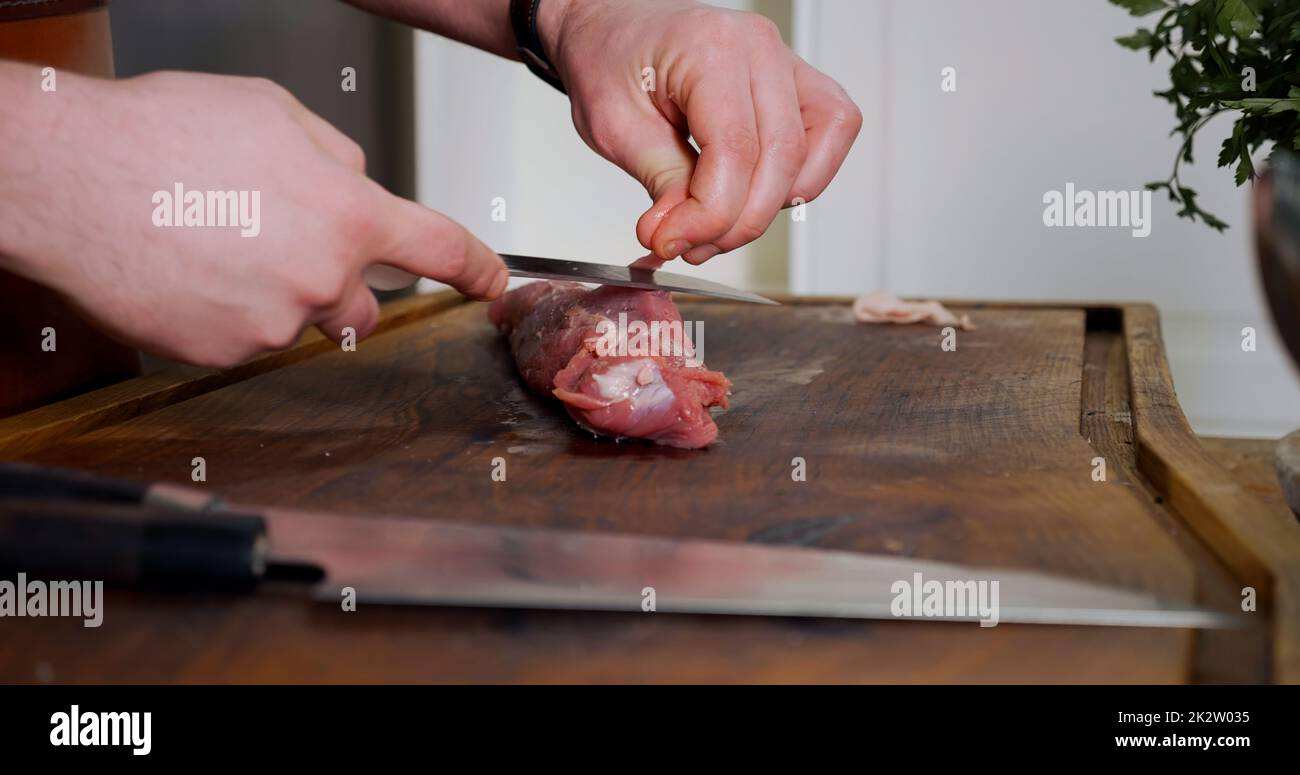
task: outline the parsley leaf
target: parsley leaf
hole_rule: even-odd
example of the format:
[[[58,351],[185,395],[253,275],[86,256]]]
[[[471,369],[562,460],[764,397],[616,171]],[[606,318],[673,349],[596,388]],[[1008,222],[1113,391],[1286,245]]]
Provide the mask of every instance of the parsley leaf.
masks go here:
[[[1147,189],[1166,192],[1172,202],[1180,206],[1178,214],[1221,231],[1228,225],[1198,206],[1196,192],[1182,185],[1179,175],[1180,164],[1193,162],[1193,140],[1197,132],[1214,117],[1225,112],[1236,113],[1231,135],[1223,141],[1217,161],[1220,167],[1232,167],[1237,186],[1255,178],[1258,172],[1251,155],[1270,142],[1277,153],[1291,147],[1300,151],[1300,5],[1294,0],[1109,0],[1138,18],[1162,11],[1154,28],[1140,28],[1132,35],[1116,38],[1118,44],[1130,49],[1147,52],[1152,61],[1162,55],[1170,58],[1170,88],[1155,94],[1174,108],[1176,122],[1172,133],[1183,138],[1169,179],[1148,184]]]

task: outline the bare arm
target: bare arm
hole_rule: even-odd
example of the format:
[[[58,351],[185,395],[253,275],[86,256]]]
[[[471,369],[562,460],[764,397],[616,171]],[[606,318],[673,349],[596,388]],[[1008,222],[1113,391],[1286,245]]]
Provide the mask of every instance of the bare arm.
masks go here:
[[[346,0],[350,5],[427,30],[510,59],[517,59],[515,41],[509,18],[509,0]],[[567,0],[543,0],[541,7],[543,16],[539,21],[539,29],[545,29]]]
[[[377,323],[378,309],[362,278],[366,267],[379,262],[447,282],[473,296],[490,299],[504,290],[507,276],[498,256],[462,228],[438,213],[392,195],[365,177],[362,149],[279,87],[266,80],[179,73],[158,73],[118,82],[58,72],[56,90],[44,91],[39,68],[0,61],[0,268],[55,289],[117,339],[160,355],[203,365],[228,366],[260,351],[290,346],[304,327],[314,325],[337,341],[349,327],[362,339]]]

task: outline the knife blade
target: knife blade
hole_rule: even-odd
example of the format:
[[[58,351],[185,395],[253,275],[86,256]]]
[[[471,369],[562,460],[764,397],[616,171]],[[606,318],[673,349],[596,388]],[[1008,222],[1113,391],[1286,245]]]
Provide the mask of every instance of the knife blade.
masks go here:
[[[553,280],[562,280],[654,290],[674,291],[745,302],[774,305],[779,303],[763,296],[715,282],[685,275],[644,268],[554,259],[508,254],[500,254],[512,276]]]
[[[485,525],[378,515],[350,515],[227,504],[206,492],[173,485],[126,482],[84,473],[0,463],[0,573],[45,573],[62,579],[87,577],[157,591],[249,592],[262,582],[298,585],[313,599],[338,603],[342,588],[351,587],[360,601],[384,604],[639,611],[652,591],[657,612],[890,619],[894,618],[1155,627],[1223,627],[1234,623],[1225,615],[1135,591],[1023,570],[978,568],[926,560],[797,547]],[[903,588],[920,604],[933,584],[944,593],[996,589],[988,609],[930,612],[920,605],[900,612]]]
[[[700,278],[652,269],[508,254],[500,254],[511,276],[516,277],[570,281],[654,290],[674,291],[743,302],[773,305],[780,303],[757,294]],[[418,279],[415,275],[387,265],[377,264],[366,268],[365,279],[370,288],[383,291],[407,287]]]
[[[796,547],[533,528],[519,528],[377,516],[355,517],[267,508],[270,564],[313,565],[324,573],[311,592],[316,599],[337,603],[342,587],[352,587],[359,601],[387,604],[623,611],[639,612],[652,589],[657,612],[772,616],[979,621],[987,617],[979,611],[929,613],[916,609],[900,616],[897,605],[903,587],[915,598],[926,595],[914,585],[935,583],[946,592],[951,584],[968,591],[997,581],[996,621],[1014,623],[1207,628],[1231,626],[1230,617],[1191,606],[1163,601],[1147,593],[1020,570],[973,568],[944,562]]]

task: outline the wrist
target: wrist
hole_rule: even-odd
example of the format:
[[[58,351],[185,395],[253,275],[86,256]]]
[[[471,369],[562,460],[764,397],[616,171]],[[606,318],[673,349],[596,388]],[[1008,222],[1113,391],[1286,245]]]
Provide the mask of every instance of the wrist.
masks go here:
[[[566,34],[570,27],[578,5],[574,0],[540,0],[537,11],[538,15],[536,24],[537,36],[541,44],[542,52],[549,60],[561,80],[567,83],[568,76],[563,60],[563,53],[566,49]]]

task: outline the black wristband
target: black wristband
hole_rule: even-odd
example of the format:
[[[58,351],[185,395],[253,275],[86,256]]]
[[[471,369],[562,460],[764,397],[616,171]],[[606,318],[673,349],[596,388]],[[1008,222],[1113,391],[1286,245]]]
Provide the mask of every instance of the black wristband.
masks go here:
[[[518,56],[534,74],[561,92],[568,94],[552,63],[547,56],[541,43],[537,28],[538,8],[542,0],[511,0],[510,5],[511,24],[515,36]]]

